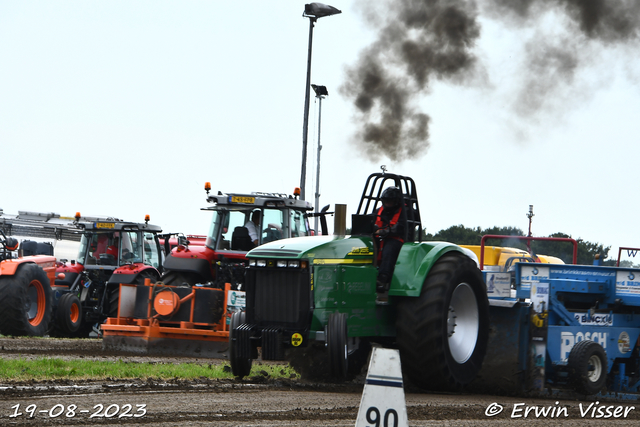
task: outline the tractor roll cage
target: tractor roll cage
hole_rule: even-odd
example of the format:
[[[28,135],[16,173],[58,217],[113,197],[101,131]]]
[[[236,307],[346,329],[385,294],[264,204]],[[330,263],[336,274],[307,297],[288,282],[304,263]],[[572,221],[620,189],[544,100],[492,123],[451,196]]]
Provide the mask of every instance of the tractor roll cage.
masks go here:
[[[392,185],[400,189],[402,193],[407,216],[407,232],[408,241],[422,241],[422,228],[416,189],[415,183],[413,179],[409,177],[384,172],[382,173],[374,173],[369,176],[366,182],[356,214],[352,216],[352,230],[354,234],[370,234],[368,226],[373,224],[374,218],[381,204],[381,194],[385,188]]]

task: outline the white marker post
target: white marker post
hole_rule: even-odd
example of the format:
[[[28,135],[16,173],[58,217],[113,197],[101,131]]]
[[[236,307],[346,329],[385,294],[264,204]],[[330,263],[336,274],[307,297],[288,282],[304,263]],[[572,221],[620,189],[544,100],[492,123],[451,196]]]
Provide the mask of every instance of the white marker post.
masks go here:
[[[378,427],[399,427],[408,426],[408,422],[402,376],[400,356],[399,351],[394,349],[374,348],[372,354],[355,427],[373,426]]]

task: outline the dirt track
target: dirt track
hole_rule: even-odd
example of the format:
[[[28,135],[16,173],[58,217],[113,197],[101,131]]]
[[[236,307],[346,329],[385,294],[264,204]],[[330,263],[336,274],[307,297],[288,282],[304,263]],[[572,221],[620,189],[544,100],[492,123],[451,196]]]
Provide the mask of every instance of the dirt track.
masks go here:
[[[0,425],[34,426],[47,425],[82,425],[93,426],[99,424],[176,426],[296,425],[315,426],[343,426],[355,424],[363,388],[362,381],[345,384],[325,384],[309,383],[297,380],[278,380],[257,377],[244,380],[215,380],[204,378],[193,381],[157,381],[153,380],[28,382],[0,384]],[[513,397],[482,395],[421,393],[405,387],[408,424],[417,426],[526,425],[601,425],[605,420],[592,417],[591,411],[582,417],[580,412],[593,402],[589,400],[554,400],[526,397]],[[56,340],[0,338],[0,351],[3,358],[44,356],[68,358],[100,359],[117,357],[127,361],[146,362],[155,360],[198,363],[216,363],[215,359],[161,358],[116,355],[102,352],[100,340]],[[606,420],[617,425],[638,425],[640,418],[640,404],[636,401],[607,402],[606,406],[621,407],[620,414],[628,407],[627,416]],[[524,418],[524,409],[531,406],[552,407],[547,416],[535,417],[535,411]],[[495,408],[494,402],[505,408],[494,417],[485,414]],[[29,418],[28,405],[36,405],[35,418]],[[17,412],[23,415],[9,417]]]

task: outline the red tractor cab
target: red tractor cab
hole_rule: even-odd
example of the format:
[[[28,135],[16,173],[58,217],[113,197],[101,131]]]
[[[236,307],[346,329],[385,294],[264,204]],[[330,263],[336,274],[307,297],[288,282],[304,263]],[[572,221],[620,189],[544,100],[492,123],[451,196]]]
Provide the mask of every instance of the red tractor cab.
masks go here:
[[[204,241],[196,240],[194,244],[189,244],[190,238],[179,238],[179,244],[173,248],[163,264],[165,272],[160,282],[149,281],[144,285],[121,285],[120,295],[131,295],[136,305],[128,307],[121,303],[117,316],[110,317],[103,326],[103,348],[109,350],[172,355],[198,355],[202,357],[227,358],[232,314],[245,308],[244,275],[248,251],[264,243],[290,237],[303,237],[311,235],[308,218],[314,215],[310,204],[293,196],[279,193],[223,194],[209,195],[210,185],[206,185],[208,206],[203,209],[212,213],[211,225]],[[322,221],[325,235],[327,221]]]
[[[81,232],[79,253],[75,261],[59,263],[56,272],[61,279],[56,280],[54,290],[54,307],[63,299],[73,299],[80,307],[80,321],[70,326],[64,317],[57,325],[62,335],[74,335],[87,336],[93,331],[99,333],[97,326],[107,318],[117,315],[119,296],[119,284],[143,284],[147,278],[155,282],[161,278],[164,255],[158,239],[161,228],[147,222],[141,223],[129,222],[114,218],[103,218],[81,217],[78,213],[74,224]],[[64,296],[69,293],[75,296]]]
[[[257,246],[272,241],[292,237],[312,236],[308,218],[313,215],[311,204],[294,196],[280,193],[258,193],[244,194],[219,192],[211,196],[207,190],[207,201],[212,205],[201,210],[212,211],[211,224],[204,245],[177,245],[166,258],[164,266],[165,272],[162,281],[167,285],[203,285],[224,288],[224,283],[231,283],[233,289],[241,289],[247,252]]]

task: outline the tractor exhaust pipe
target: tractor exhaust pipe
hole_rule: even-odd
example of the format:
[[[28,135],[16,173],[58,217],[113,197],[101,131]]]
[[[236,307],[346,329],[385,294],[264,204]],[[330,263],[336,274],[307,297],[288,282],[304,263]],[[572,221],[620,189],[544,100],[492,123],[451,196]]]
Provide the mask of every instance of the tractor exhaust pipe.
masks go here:
[[[335,206],[334,235],[344,236],[346,233],[346,212],[347,206],[343,204],[336,204]]]

